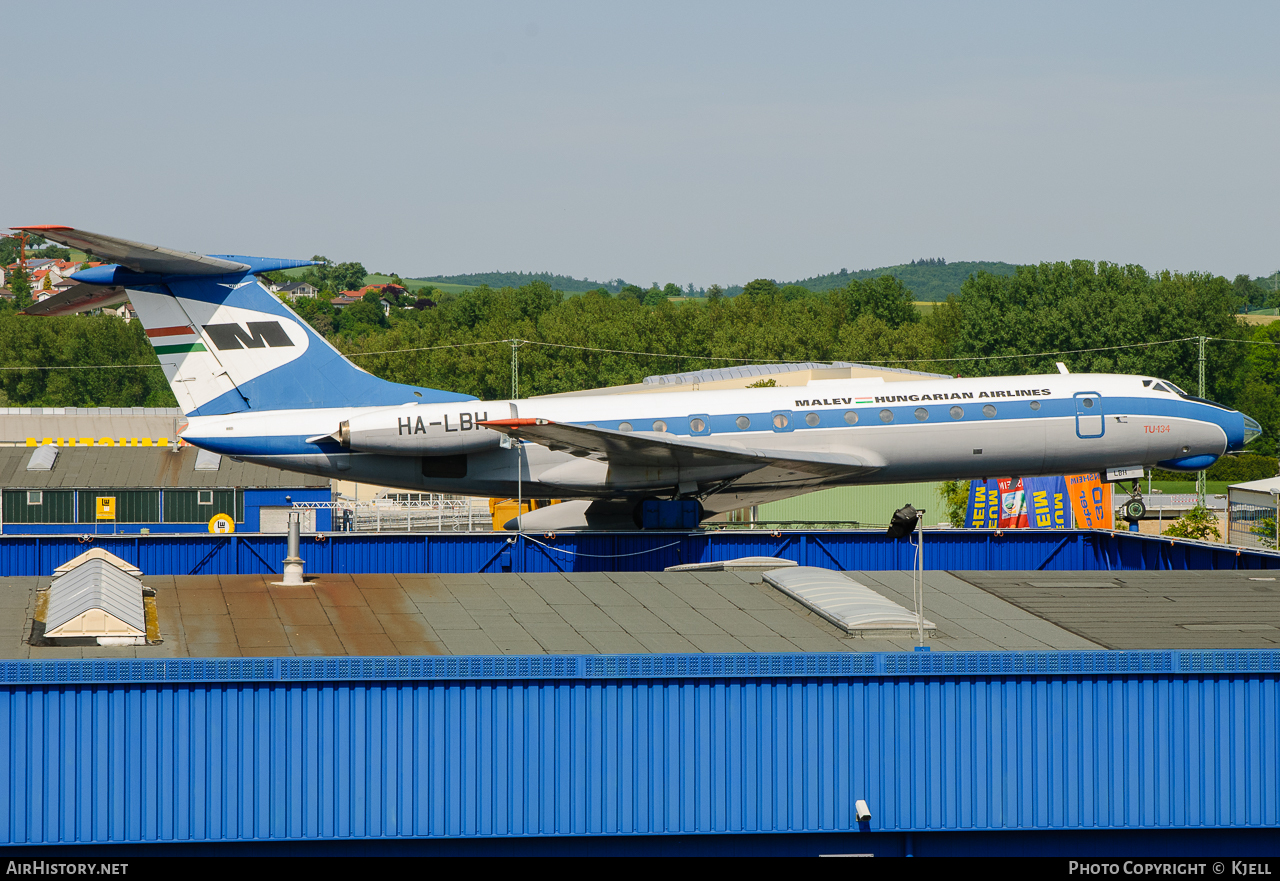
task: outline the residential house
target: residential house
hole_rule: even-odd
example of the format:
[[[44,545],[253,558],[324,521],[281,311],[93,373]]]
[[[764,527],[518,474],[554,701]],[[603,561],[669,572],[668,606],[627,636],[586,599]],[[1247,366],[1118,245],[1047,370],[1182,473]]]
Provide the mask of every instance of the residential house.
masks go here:
[[[318,294],[318,289],[306,282],[293,282],[281,285],[276,285],[271,288],[272,292],[277,294],[290,300],[294,300],[298,297],[314,297]]]

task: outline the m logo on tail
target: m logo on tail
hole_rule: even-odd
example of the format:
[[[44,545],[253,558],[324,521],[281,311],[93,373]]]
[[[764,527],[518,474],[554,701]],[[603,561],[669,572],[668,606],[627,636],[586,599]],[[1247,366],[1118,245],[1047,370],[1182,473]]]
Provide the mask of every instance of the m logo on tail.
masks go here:
[[[237,323],[202,325],[208,338],[218,350],[228,350],[248,348],[281,347],[291,347],[295,345],[277,321],[264,321],[260,322],[247,322],[247,330]]]

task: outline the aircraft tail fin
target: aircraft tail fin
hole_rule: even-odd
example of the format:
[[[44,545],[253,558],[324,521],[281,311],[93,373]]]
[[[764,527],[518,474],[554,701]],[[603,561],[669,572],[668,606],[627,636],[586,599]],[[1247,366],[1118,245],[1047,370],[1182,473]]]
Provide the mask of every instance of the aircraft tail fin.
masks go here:
[[[52,240],[121,260],[120,264],[90,268],[72,277],[83,284],[118,286],[124,290],[150,340],[179,405],[190,416],[204,416],[246,411],[357,407],[473,400],[472,396],[385,381],[354,365],[261,283],[254,273],[309,264],[304,262],[221,255],[209,257],[168,250],[63,227],[27,227]],[[70,303],[64,311],[82,311]]]

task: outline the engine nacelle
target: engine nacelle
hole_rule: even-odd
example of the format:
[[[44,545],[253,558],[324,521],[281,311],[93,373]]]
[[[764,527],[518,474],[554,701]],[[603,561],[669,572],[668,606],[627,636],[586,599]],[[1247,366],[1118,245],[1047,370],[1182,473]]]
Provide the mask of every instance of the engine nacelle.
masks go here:
[[[477,423],[490,419],[488,405],[477,402],[461,402],[452,404],[414,405],[363,414],[341,423],[337,436],[341,445],[355,451],[411,456],[430,456],[479,451],[498,446],[503,436]],[[474,406],[467,410],[467,404],[478,404],[481,409]]]

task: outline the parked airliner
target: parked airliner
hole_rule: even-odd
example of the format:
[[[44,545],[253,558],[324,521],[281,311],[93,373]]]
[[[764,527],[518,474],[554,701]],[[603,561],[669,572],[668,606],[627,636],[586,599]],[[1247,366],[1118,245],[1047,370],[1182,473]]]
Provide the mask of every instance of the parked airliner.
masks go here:
[[[311,264],[300,261],[221,255],[200,256],[60,226],[18,226],[111,263],[76,273],[77,286],[38,305],[43,315],[79,311],[129,299],[148,336],[174,394],[189,420],[183,439],[213,452],[291,470],[412,490],[482,496],[580,500],[526,514],[522,526],[545,529],[619,525],[647,498],[698,500],[702,517],[833,486],[996,476],[1062,474],[1155,464],[1172,470],[1197,471],[1261,433],[1258,423],[1236,411],[1196,397],[1157,377],[1065,373],[1017,377],[818,380],[803,386],[480,401],[472,396],[381,380],[351,363],[259,282],[258,273]]]

